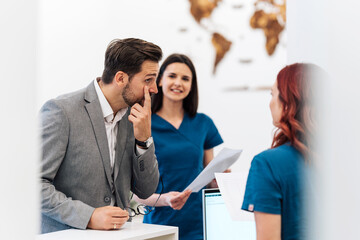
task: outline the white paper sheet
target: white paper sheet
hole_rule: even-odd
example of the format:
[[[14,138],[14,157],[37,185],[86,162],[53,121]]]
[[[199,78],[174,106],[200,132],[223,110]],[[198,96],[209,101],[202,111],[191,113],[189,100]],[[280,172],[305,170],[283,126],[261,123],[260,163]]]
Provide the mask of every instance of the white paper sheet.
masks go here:
[[[253,213],[242,210],[241,209],[242,204],[246,186],[248,171],[242,171],[244,172],[221,173],[214,173],[222,196],[225,202],[225,204],[233,221],[250,221],[254,220],[254,215]]]
[[[200,190],[206,185],[212,181],[215,177],[214,173],[219,173],[223,172],[227,169],[233,164],[234,164],[239,157],[242,151],[243,150],[238,150],[226,148],[223,148],[217,155],[194,180],[186,189],[189,189],[193,191],[191,192],[197,192]]]

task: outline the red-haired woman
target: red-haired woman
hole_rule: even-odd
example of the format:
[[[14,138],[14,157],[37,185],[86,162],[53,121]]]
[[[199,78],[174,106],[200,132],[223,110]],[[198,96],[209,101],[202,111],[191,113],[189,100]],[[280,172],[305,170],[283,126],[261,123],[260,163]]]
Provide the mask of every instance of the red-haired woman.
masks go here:
[[[270,104],[270,108],[274,125],[277,129],[274,136],[271,148],[255,156],[252,162],[248,177],[247,182],[242,209],[253,212],[255,216],[257,240],[270,239],[299,239],[303,238],[303,232],[304,224],[302,210],[303,198],[305,197],[303,193],[303,183],[302,178],[311,154],[309,137],[313,131],[314,126],[312,118],[312,108],[313,104],[311,103],[313,74],[319,70],[314,64],[301,64],[297,63],[285,67],[279,73],[271,91],[272,98]]]

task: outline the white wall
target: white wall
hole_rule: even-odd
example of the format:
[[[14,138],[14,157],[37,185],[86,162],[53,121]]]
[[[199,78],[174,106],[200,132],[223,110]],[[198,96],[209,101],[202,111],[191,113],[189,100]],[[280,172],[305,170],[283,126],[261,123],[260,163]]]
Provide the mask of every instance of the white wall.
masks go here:
[[[315,164],[315,172],[317,180],[313,186],[316,190],[314,202],[309,203],[313,214],[314,220],[311,239],[324,239],[328,240],[349,239],[360,239],[360,234],[358,229],[360,212],[360,191],[358,185],[360,181],[360,159],[359,155],[360,137],[360,96],[359,92],[360,80],[358,71],[360,64],[360,35],[359,31],[360,21],[357,17],[360,6],[360,2],[348,0],[339,1],[329,0],[302,0],[300,1],[288,1],[288,57],[290,62],[299,61],[314,62],[326,69],[331,78],[323,84],[324,98],[319,100],[322,105],[320,132],[320,159]]]
[[[38,156],[36,106],[36,61],[37,7],[37,1],[15,0],[13,1],[0,1],[0,27],[1,31],[0,46],[0,69],[1,83],[0,108],[2,112],[0,122],[0,131],[1,135],[0,146],[0,187],[1,191],[0,204],[1,208],[0,221],[0,239],[34,239],[39,227],[38,191],[36,173],[37,175]]]
[[[199,111],[207,114],[214,120],[225,142],[222,147],[216,148],[215,152],[219,151],[223,146],[245,149],[239,161],[233,166],[233,171],[248,170],[252,157],[261,151],[270,147],[273,126],[268,105],[270,98],[270,91],[243,91],[226,92],[222,90],[231,86],[254,85],[258,84],[271,86],[276,77],[277,73],[286,61],[285,50],[280,51],[283,46],[279,46],[279,50],[270,58],[264,55],[265,51],[265,38],[261,30],[255,31],[246,30],[250,16],[247,12],[253,12],[253,5],[243,1],[244,9],[236,11],[230,8],[238,1],[227,0],[215,11],[211,22],[207,20],[206,25],[220,25],[220,29],[230,30],[234,41],[234,48],[226,57],[219,68],[216,76],[212,76],[212,67],[215,55],[211,43],[210,34],[197,25],[189,13],[190,6],[188,1],[178,0],[159,0],[155,1],[137,0],[132,1],[118,0],[105,0],[101,1],[87,0],[40,0],[40,35],[41,47],[39,53],[41,60],[38,94],[38,108],[48,99],[85,87],[93,78],[102,75],[104,56],[107,44],[114,38],[139,37],[157,44],[164,50],[164,58],[174,52],[180,52],[188,55],[192,58],[198,73],[200,97]],[[262,67],[262,71],[250,67],[238,66],[239,57],[252,58],[254,62],[258,61]],[[235,41],[243,33],[245,39],[242,45]],[[250,43],[256,46],[253,52],[247,49]],[[179,28],[187,28],[187,33],[179,34]],[[236,32],[236,26],[243,31]],[[278,63],[273,68],[270,63]]]

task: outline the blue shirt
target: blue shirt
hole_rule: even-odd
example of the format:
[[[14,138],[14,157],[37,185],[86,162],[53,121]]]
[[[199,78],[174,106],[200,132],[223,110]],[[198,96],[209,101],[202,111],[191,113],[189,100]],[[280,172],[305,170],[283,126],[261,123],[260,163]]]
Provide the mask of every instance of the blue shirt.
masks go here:
[[[247,182],[242,209],[249,211],[255,211],[273,214],[281,214],[281,240],[299,239],[302,238],[304,224],[303,219],[302,208],[304,193],[302,181],[305,168],[305,161],[302,155],[293,147],[288,144],[284,144],[276,148],[267,150],[255,156],[252,162],[248,177]]]
[[[223,141],[216,127],[211,119],[204,114],[198,113],[192,118],[185,114],[182,123],[178,129],[156,114],[152,114],[152,133],[155,145],[155,153],[157,157],[160,175],[165,189],[161,190],[161,182],[158,186],[157,193],[161,192],[166,193],[172,191],[183,191],[198,175],[203,169],[203,164],[204,150],[210,149],[222,143]],[[157,207],[149,214],[144,217],[144,223],[148,223],[175,226],[179,226],[179,240],[189,239],[190,240],[203,239],[202,204],[201,190],[197,193],[192,193],[187,201],[181,210],[174,210],[170,207]]]

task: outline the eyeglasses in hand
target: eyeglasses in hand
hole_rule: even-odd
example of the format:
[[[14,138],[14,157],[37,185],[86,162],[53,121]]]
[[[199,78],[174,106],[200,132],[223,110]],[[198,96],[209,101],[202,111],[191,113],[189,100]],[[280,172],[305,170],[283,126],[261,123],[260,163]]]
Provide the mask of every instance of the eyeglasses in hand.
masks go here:
[[[161,186],[161,191],[158,197],[153,206],[148,206],[144,204],[139,204],[136,208],[136,210],[130,207],[126,207],[126,209],[129,213],[130,218],[131,217],[135,217],[137,215],[146,215],[153,211],[154,210],[156,205],[162,194],[164,189],[163,182],[161,176],[160,177]],[[132,194],[129,202],[129,204],[133,196],[133,192]]]

